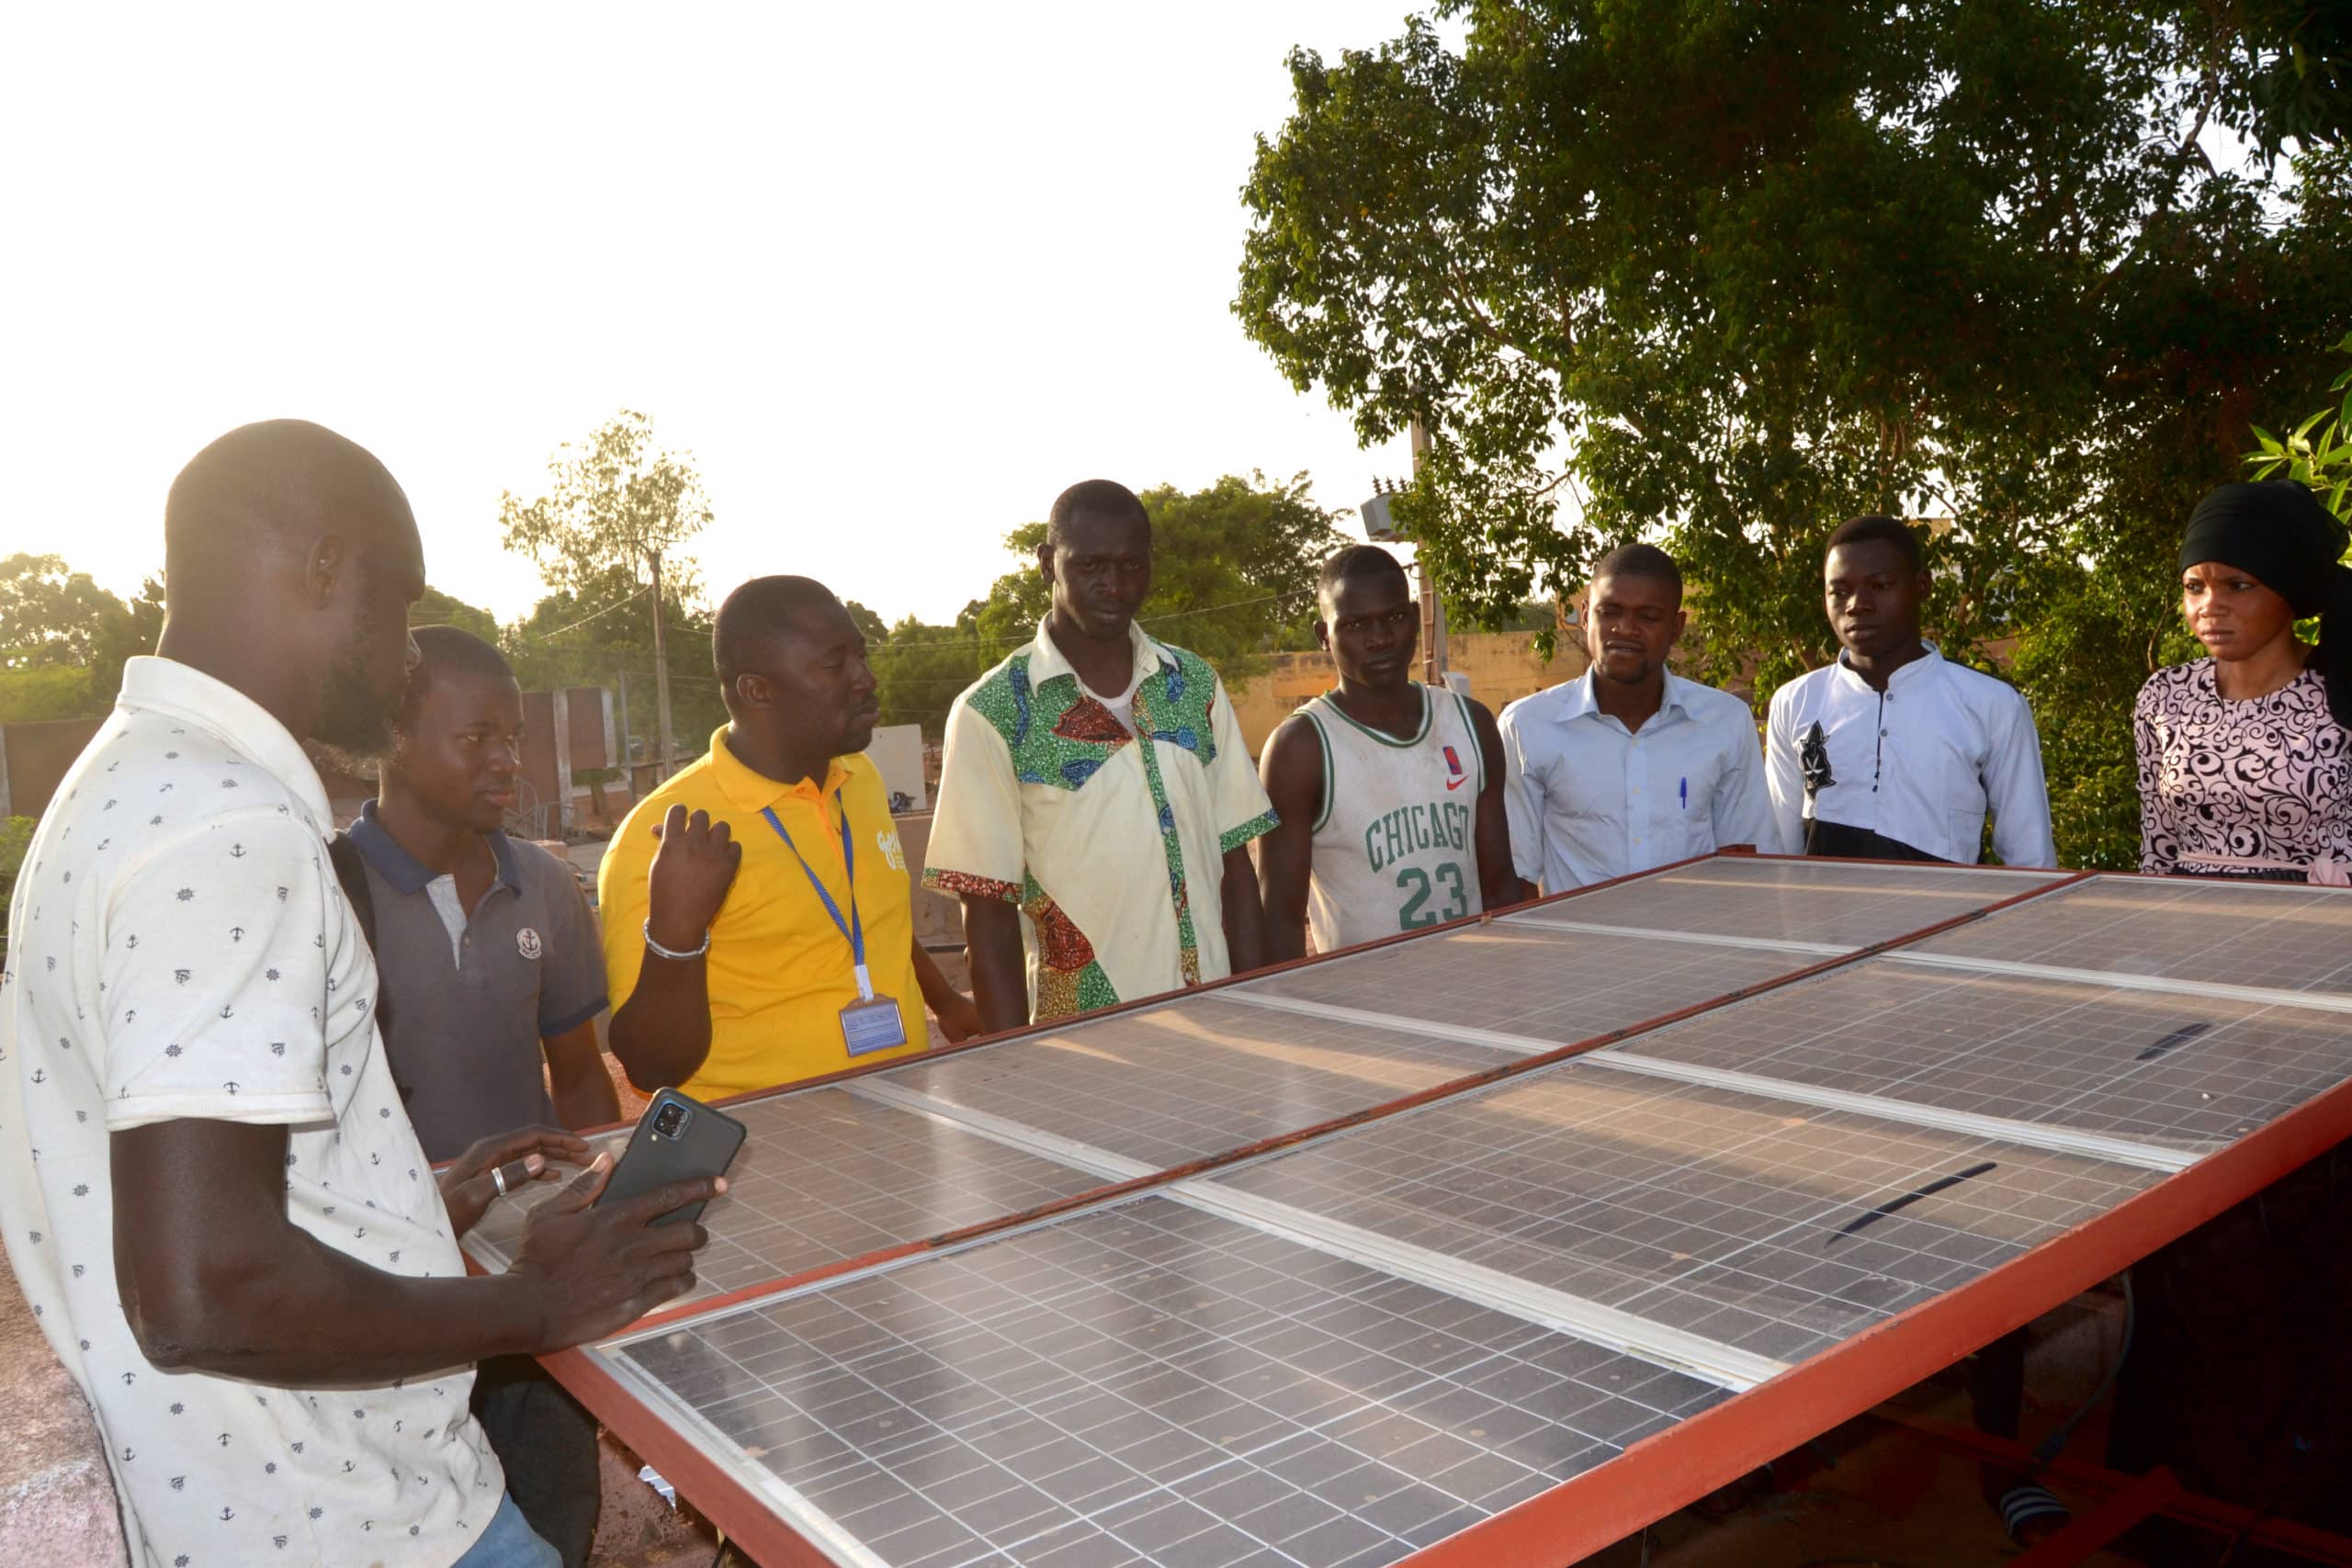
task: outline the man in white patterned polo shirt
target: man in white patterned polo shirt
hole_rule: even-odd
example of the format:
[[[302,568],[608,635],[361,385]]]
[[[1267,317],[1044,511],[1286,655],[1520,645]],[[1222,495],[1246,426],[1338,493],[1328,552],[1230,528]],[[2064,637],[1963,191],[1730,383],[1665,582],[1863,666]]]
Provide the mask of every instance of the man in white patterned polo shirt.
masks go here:
[[[455,1237],[486,1208],[495,1184],[552,1174],[546,1158],[586,1152],[569,1134],[535,1131],[477,1145],[437,1187],[388,1072],[374,1018],[376,969],[327,861],[328,805],[304,739],[366,750],[379,740],[412,654],[404,612],[425,588],[416,527],[400,487],[368,453],[322,427],[291,421],[242,427],[205,448],[175,479],[166,508],[167,623],[159,657],[131,660],[117,707],[68,774],[29,847],[11,909],[9,967],[0,978],[0,1236],[49,1342],[90,1399],[114,1475],[134,1562],[184,1568],[273,1562],[543,1568],[554,1554],[522,1521],[466,1404],[479,1359],[553,1349],[612,1332],[688,1286],[699,1226],[651,1226],[655,1215],[713,1190],[693,1182],[609,1211],[587,1207],[608,1168],[602,1159],[536,1218],[513,1272],[468,1280]]]

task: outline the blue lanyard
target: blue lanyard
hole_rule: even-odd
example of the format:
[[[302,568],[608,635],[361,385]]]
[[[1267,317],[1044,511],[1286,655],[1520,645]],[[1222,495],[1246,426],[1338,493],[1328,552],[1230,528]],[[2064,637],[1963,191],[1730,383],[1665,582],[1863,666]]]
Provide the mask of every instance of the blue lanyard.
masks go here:
[[[772,807],[763,808],[762,814],[796,857],[828,914],[851,945],[855,976],[861,1000],[872,1001],[875,997],[865,959],[862,931],[854,891],[854,854],[850,827],[841,792],[837,791],[834,802],[840,818],[845,876],[850,897],[850,917],[845,922],[834,899],[820,882]]]

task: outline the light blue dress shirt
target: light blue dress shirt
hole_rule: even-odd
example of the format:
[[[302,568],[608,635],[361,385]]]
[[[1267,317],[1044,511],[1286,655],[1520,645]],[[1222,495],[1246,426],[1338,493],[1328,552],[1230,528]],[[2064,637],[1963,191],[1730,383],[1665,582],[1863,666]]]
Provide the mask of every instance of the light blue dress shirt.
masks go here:
[[[1746,703],[1730,694],[1668,673],[1660,707],[1636,732],[1600,710],[1595,700],[1595,673],[1510,704],[1498,719],[1507,772],[1505,794],[1516,871],[1553,894],[1737,845],[1771,846],[1771,827],[1758,725]]]

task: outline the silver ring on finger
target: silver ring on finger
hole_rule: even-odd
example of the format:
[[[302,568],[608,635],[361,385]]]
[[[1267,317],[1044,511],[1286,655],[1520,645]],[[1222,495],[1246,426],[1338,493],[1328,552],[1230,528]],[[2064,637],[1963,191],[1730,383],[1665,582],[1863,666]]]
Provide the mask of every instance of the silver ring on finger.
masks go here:
[[[502,1197],[506,1196],[509,1190],[507,1179],[503,1166],[493,1166],[492,1174],[498,1195]]]

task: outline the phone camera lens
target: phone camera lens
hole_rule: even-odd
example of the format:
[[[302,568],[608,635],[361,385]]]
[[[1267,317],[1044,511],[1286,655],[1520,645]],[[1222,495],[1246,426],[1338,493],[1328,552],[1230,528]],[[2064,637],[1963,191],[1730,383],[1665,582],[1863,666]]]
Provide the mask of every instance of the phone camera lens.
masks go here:
[[[686,1122],[686,1111],[684,1107],[673,1103],[663,1107],[655,1119],[654,1129],[657,1135],[671,1138],[677,1137]]]

